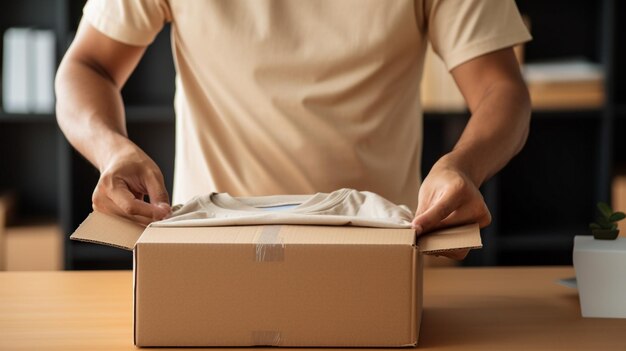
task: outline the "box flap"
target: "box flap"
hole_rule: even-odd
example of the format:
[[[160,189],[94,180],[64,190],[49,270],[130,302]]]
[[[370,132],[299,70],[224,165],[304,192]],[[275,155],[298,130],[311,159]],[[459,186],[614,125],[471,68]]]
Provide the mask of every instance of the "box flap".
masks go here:
[[[110,215],[94,211],[87,217],[70,237],[70,239],[80,241],[102,244],[128,250],[133,250],[137,241],[145,229],[143,226],[120,217]]]
[[[480,235],[480,230],[478,224],[470,224],[461,226],[442,229],[418,237],[417,242],[420,252],[427,254],[449,256],[454,258],[456,256],[447,254],[459,250],[466,250],[479,248],[483,247]]]

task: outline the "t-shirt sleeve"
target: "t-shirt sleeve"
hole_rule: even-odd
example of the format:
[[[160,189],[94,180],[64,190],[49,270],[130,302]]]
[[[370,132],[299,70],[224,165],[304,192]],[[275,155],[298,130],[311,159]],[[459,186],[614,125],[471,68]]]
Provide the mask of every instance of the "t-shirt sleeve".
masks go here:
[[[424,0],[424,12],[427,35],[435,52],[442,58],[448,70],[451,70],[460,64],[484,54],[531,40],[531,36],[523,22],[514,0]]]
[[[83,18],[99,31],[113,39],[130,45],[143,46],[149,45],[167,22],[171,21],[171,16],[169,6],[166,0],[89,0],[83,8]]]

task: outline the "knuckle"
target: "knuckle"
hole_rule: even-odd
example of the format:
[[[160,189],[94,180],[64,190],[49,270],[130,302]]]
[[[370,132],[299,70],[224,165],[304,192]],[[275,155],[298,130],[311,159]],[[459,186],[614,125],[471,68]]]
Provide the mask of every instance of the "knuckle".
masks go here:
[[[147,179],[150,181],[148,182],[153,184],[153,186],[159,186],[164,183],[164,178],[162,174],[158,169],[156,170],[153,169],[147,172]]]
[[[485,204],[482,204],[482,206],[478,207],[475,216],[481,227],[484,227],[489,225],[492,221],[492,216],[489,210]]]
[[[98,206],[101,207],[102,207],[102,205],[105,195],[101,187],[102,186],[96,186],[96,188],[95,188],[91,198],[93,204]]]
[[[94,196],[93,198],[92,196],[92,206],[94,209],[98,209],[102,207],[102,200],[98,197]],[[97,207],[99,208],[96,208]]]
[[[123,202],[125,203],[120,204],[120,208],[123,212],[127,214],[134,215],[136,214],[136,210],[132,203],[128,202]]]
[[[481,200],[482,201],[475,201],[475,202],[471,204],[473,211],[474,214],[478,215],[482,215],[487,212],[489,211],[485,203]]]
[[[480,218],[485,216],[485,214],[487,211],[486,207],[482,204],[481,203],[477,203],[472,205],[470,214],[477,218]]]
[[[437,216],[442,219],[448,217],[448,215],[451,213],[448,210],[447,206],[441,206],[437,212]],[[434,222],[434,219],[433,220]]]
[[[96,188],[92,194],[91,199],[94,204],[98,203],[100,200],[100,196],[98,187],[96,187]]]
[[[110,213],[109,209],[105,206],[105,202],[103,196],[95,194],[94,192],[94,196],[92,196],[92,210],[104,213]]]
[[[463,192],[467,190],[468,189],[468,185],[466,181],[462,178],[458,178],[453,181],[452,180],[451,186],[452,190],[456,192]]]
[[[449,205],[445,204],[441,204],[438,209],[437,213],[439,217],[443,219],[444,218],[448,216],[451,212]]]
[[[486,226],[492,223],[492,217],[491,213],[487,210],[485,213],[484,218],[484,225]]]
[[[159,169],[153,168],[152,168],[149,173],[154,179],[159,180],[163,179],[163,176]]]
[[[102,173],[99,180],[98,184],[101,185],[106,185],[111,184],[113,178],[112,174],[108,173]]]
[[[166,199],[168,198],[168,194],[167,192],[163,190],[158,190],[160,191],[156,192],[155,196],[160,199]]]

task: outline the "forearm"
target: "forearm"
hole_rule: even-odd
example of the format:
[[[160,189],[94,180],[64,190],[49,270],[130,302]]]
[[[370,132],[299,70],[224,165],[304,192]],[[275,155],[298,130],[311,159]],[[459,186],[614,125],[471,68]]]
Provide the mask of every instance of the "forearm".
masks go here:
[[[156,163],[138,147],[127,138],[123,103],[120,91],[145,51],[145,47],[128,45],[114,40],[101,33],[86,22],[81,21],[75,39],[62,61],[57,73],[55,84],[57,99],[57,119],[60,127],[71,144],[85,157],[100,170],[100,177],[92,195],[92,207],[97,211],[122,217],[146,225],[153,221],[162,219],[170,213],[169,198],[161,171]],[[144,201],[145,196],[149,197],[149,203]]]
[[[114,155],[112,154],[114,150],[120,150],[120,146],[130,142],[127,138],[123,103],[119,89],[110,77],[96,67],[87,63],[67,56],[62,62],[57,73],[55,84],[57,99],[57,119],[61,129],[71,144],[85,157],[101,171]]]
[[[520,151],[524,144],[528,134],[531,108],[527,89],[523,84],[504,81],[494,83],[485,92],[480,102],[474,110],[470,119],[460,139],[452,151],[438,161],[435,167],[454,167],[461,170],[478,186],[502,168],[516,154]]]
[[[422,183],[418,196],[418,207],[412,224],[418,234],[440,227],[470,223],[478,223],[482,229],[491,222],[491,215],[479,190],[482,183],[503,167],[523,146],[527,138],[530,118],[530,98],[512,49],[509,47],[474,58],[454,68],[451,72],[469,107],[472,115],[460,139],[452,151],[438,160]]]

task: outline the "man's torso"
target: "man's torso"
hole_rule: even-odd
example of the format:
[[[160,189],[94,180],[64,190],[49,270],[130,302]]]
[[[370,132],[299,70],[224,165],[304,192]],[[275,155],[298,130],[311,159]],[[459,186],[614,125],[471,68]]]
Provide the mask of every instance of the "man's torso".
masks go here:
[[[174,54],[177,67],[177,140],[174,203],[183,203],[195,195],[218,191],[241,196],[327,192],[346,187],[375,192],[397,203],[415,207],[419,182],[422,124],[419,100],[419,85],[426,43],[411,0],[341,0],[296,1],[256,0],[204,1],[170,0]]]

